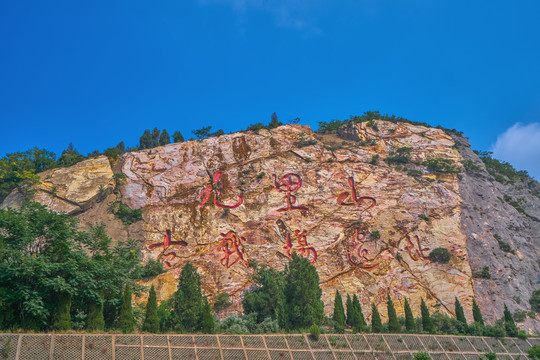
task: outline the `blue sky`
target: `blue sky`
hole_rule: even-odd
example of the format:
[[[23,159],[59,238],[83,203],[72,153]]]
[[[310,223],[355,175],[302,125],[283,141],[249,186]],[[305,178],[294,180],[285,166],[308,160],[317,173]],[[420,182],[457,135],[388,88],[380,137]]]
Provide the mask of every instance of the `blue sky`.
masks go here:
[[[230,131],[246,128],[250,123],[269,121],[271,113],[275,111],[283,122],[300,116],[302,123],[316,127],[317,122],[345,118],[371,109],[464,131],[475,149],[495,150],[495,154],[540,178],[540,60],[540,1],[355,0],[351,1],[293,0],[251,0],[111,1],[21,1],[0,2],[0,118],[2,134],[0,155],[37,146],[60,153],[71,141],[82,154],[112,146],[122,140],[128,145],[136,145],[144,129],[155,127],[181,131],[188,138],[192,130],[208,125]]]

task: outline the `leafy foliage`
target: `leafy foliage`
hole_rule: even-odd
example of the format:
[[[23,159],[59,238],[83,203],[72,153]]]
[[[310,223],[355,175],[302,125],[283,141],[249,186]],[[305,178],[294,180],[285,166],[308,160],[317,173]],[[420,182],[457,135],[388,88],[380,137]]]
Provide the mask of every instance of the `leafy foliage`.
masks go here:
[[[59,294],[58,293],[56,314],[54,315],[53,328],[57,330],[64,331],[71,329],[71,317],[70,313],[71,307],[71,294],[68,292],[63,292]]]
[[[445,248],[437,248],[430,252],[429,257],[431,261],[439,263],[447,263],[450,261],[451,257],[450,252]]]
[[[120,330],[124,333],[130,333],[134,331],[135,320],[133,316],[132,303],[132,294],[130,286],[126,283],[123,295],[122,300],[119,317],[119,326]]]
[[[129,225],[134,223],[143,219],[142,214],[142,209],[132,209],[127,205],[116,201],[111,204],[111,212],[117,216],[125,225]]]
[[[174,324],[175,330],[182,332],[193,332],[201,329],[200,321],[203,310],[204,303],[201,288],[201,281],[200,276],[194,266],[188,261],[183,267],[179,279],[178,288],[171,298],[171,303],[173,311],[171,315],[172,324]]]
[[[402,148],[398,148],[395,152],[391,152],[388,154],[390,155],[383,159],[386,163],[391,164],[401,165],[406,164],[410,162],[410,157],[412,149],[413,148],[407,147],[400,147]]]
[[[176,143],[184,142],[184,138],[180,131],[175,131],[173,134],[173,142]]]
[[[452,174],[456,174],[460,172],[458,168],[455,167],[450,159],[442,158],[430,158],[421,163],[425,166],[430,172],[442,174],[443,173]]]
[[[258,322],[262,322],[265,318],[269,317],[273,319],[277,319],[277,311],[279,302],[283,295],[283,274],[275,270],[276,269],[266,267],[266,265],[255,266],[255,275],[253,278],[253,286],[244,294],[243,303],[244,313],[247,315],[252,313],[256,313],[256,318]]]
[[[231,306],[232,304],[233,303],[229,301],[229,295],[226,291],[215,296],[214,300],[214,304],[213,307],[215,312],[219,312],[224,310]]]
[[[142,326],[142,330],[153,333],[157,333],[159,330],[159,323],[158,310],[157,297],[153,283],[150,289],[148,300],[146,307],[145,318]]]
[[[314,339],[312,340],[318,341],[320,337],[320,328],[315,324],[313,324],[309,329],[311,337]]]
[[[81,161],[86,159],[86,157],[80,154],[79,153],[74,147],[72,143],[70,143],[67,149],[63,151],[56,164],[56,167],[68,167],[76,164]]]
[[[507,335],[511,337],[516,337],[518,334],[518,330],[512,315],[505,303],[504,308],[504,316],[505,330]]]
[[[507,162],[498,160],[492,157],[493,152],[481,151],[474,151],[480,158],[484,163],[489,174],[493,176],[496,181],[503,183],[513,183],[518,180],[522,180],[526,181],[531,179],[527,171],[517,171],[512,165]]]
[[[428,353],[424,352],[420,352],[415,354],[414,354],[413,358],[415,359],[413,360],[431,360],[432,358]]]
[[[103,312],[103,303],[101,299],[97,301],[89,300],[89,306],[88,304],[89,311],[87,321],[87,325],[86,329],[91,332],[94,331],[103,331],[105,327],[105,322]]]
[[[533,291],[533,292],[529,300],[532,310],[538,313],[540,313],[540,289]]]

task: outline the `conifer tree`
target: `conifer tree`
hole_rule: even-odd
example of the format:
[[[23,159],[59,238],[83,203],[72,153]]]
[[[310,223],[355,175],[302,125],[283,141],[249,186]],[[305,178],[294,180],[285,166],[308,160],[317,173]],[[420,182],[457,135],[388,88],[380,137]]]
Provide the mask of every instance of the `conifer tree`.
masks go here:
[[[175,131],[173,134],[173,139],[174,143],[184,142],[184,138],[180,131]]]
[[[161,133],[159,129],[156,127],[152,130],[151,137],[152,142],[151,149],[160,145],[159,142]]]
[[[155,290],[153,283],[149,292],[149,295],[146,307],[145,318],[143,323],[142,330],[152,333],[157,333],[159,330],[159,326],[160,324],[158,314],[158,309],[157,298]]]
[[[89,312],[87,320],[87,331],[93,332],[94,331],[103,331],[105,327],[105,322],[103,312],[103,303],[101,297],[100,300],[96,302],[97,301],[91,301],[89,304]]]
[[[335,331],[338,333],[343,333],[345,329],[345,313],[342,301],[342,297],[337,289],[336,292],[334,304],[334,308],[333,319],[335,323]]]
[[[159,138],[159,144],[160,146],[165,145],[167,145],[171,143],[170,137],[165,128],[161,133],[161,134]]]
[[[215,323],[214,318],[211,311],[211,306],[206,298],[205,297],[204,302],[202,309],[201,318],[201,332],[209,334],[214,333],[215,327]]]
[[[467,321],[465,317],[463,308],[459,301],[457,297],[455,297],[455,311],[457,320],[461,323],[465,325],[467,325]]]
[[[517,337],[518,333],[518,330],[513,318],[513,317],[506,305],[505,303],[504,305],[504,316],[505,328],[506,332],[509,337]]]
[[[396,311],[392,300],[389,294],[388,295],[387,305],[388,317],[388,328],[390,333],[399,333],[401,330],[401,325],[398,320],[397,317]]]
[[[404,306],[405,318],[405,324],[407,332],[412,333],[416,332],[416,325],[414,317],[408,301],[406,297],[405,300]]]
[[[177,331],[186,332],[193,332],[199,330],[200,326],[199,322],[203,305],[203,298],[201,288],[201,281],[200,276],[194,266],[188,261],[182,269],[179,279],[178,288],[172,297],[173,311],[171,315],[171,319]]]
[[[433,333],[434,329],[432,320],[428,309],[425,303],[423,297],[421,300],[421,310],[422,322],[423,330],[424,332]]]
[[[481,313],[480,309],[474,299],[473,300],[473,304],[472,308],[473,314],[473,318],[475,323],[483,327],[485,325],[484,322],[483,317]]]
[[[140,137],[139,144],[140,149],[147,149],[152,148],[152,135],[150,131],[151,130],[146,129],[143,133],[144,134]]]
[[[124,333],[130,333],[134,331],[134,325],[135,321],[133,316],[132,307],[132,295],[130,286],[127,283],[124,290],[121,307],[119,317],[119,326],[120,330]]]
[[[383,331],[383,328],[381,318],[377,308],[375,304],[372,304],[372,315],[371,324],[372,332],[375,333],[379,333]]]
[[[71,294],[64,292],[58,295],[58,298],[55,317],[54,316],[53,328],[57,330],[64,331],[71,329],[71,319],[70,315],[71,305]]]
[[[367,324],[365,320],[359,300],[356,294],[354,294],[353,297],[352,301],[353,313],[353,324],[350,325],[353,326],[353,330],[355,333],[362,332],[367,328]]]
[[[352,318],[353,309],[352,306],[352,300],[349,294],[347,294],[346,305],[346,323],[347,325],[352,326],[351,322]]]

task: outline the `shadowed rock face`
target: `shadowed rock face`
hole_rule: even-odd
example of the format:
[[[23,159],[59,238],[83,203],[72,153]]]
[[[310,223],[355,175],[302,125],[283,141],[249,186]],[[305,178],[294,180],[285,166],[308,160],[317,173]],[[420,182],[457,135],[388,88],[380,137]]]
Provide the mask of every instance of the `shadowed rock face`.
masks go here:
[[[176,289],[176,282],[181,268],[188,260],[196,266],[203,279],[203,287],[207,294],[214,295],[225,291],[232,295],[235,311],[240,311],[243,293],[252,286],[253,269],[249,265],[252,260],[282,270],[293,251],[311,260],[319,272],[327,312],[331,311],[336,288],[343,294],[358,294],[367,316],[372,302],[380,305],[383,315],[388,292],[393,297],[398,313],[402,312],[404,296],[408,298],[415,313],[419,314],[420,299],[424,298],[432,309],[453,314],[455,295],[459,298],[471,320],[471,306],[474,292],[497,297],[496,291],[472,278],[471,265],[478,266],[477,253],[484,257],[484,250],[477,250],[463,210],[469,211],[471,204],[463,204],[462,190],[477,186],[466,174],[460,182],[456,174],[432,174],[419,162],[431,158],[446,158],[459,168],[462,158],[452,138],[439,129],[377,121],[377,131],[363,123],[350,125],[340,131],[340,136],[315,134],[308,126],[286,125],[270,131],[246,132],[164,146],[153,149],[125,154],[115,166],[126,178],[115,193],[96,201],[78,216],[84,226],[107,222],[109,234],[116,239],[134,238],[140,241],[146,259],[159,259],[169,271],[149,281],[154,283],[160,299],[168,298]],[[93,177],[88,175],[90,165],[49,171],[42,175],[68,187],[72,178],[86,177],[85,187],[79,187],[77,198],[92,199],[106,183],[112,188],[112,172],[106,159],[98,158],[84,163],[100,164],[109,169]],[[144,220],[126,227],[108,211],[109,203],[116,200],[143,211]],[[410,148],[410,160],[405,169],[382,161],[401,148]],[[451,262],[444,264],[430,262],[428,254],[440,246],[451,253]],[[52,194],[43,192],[37,199],[56,210],[77,212],[61,202],[51,200]],[[492,309],[492,302],[481,300],[480,304],[486,316],[499,315],[499,309]],[[522,240],[531,254],[534,247],[531,237]],[[528,273],[536,272],[539,267],[527,259]],[[499,302],[508,301],[514,290],[504,293]],[[533,285],[526,283],[523,295],[530,294]],[[524,262],[516,261],[513,271],[518,271]],[[484,221],[501,221],[487,216]],[[522,286],[520,277],[514,288]]]

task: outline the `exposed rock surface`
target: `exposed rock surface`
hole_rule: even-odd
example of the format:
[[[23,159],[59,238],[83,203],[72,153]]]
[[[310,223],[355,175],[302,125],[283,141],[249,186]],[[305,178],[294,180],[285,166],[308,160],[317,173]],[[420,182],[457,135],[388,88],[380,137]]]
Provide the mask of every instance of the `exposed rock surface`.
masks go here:
[[[176,279],[183,264],[190,260],[202,275],[204,290],[212,296],[225,291],[232,295],[235,310],[241,310],[241,296],[251,285],[253,270],[248,264],[252,260],[282,269],[293,251],[310,259],[318,269],[327,313],[331,310],[336,288],[342,293],[358,294],[367,316],[372,302],[380,305],[383,315],[387,293],[393,297],[398,313],[402,313],[404,296],[408,298],[415,313],[419,314],[420,299],[424,298],[432,309],[453,314],[454,295],[459,298],[470,319],[472,299],[475,295],[486,317],[491,320],[501,315],[503,301],[513,308],[526,309],[538,272],[537,254],[540,225],[533,217],[540,218],[539,199],[527,193],[524,209],[532,217],[527,217],[496,198],[506,191],[483,170],[478,174],[438,174],[430,173],[420,162],[430,158],[448,159],[458,169],[463,158],[474,160],[483,166],[464,139],[458,137],[459,144],[442,130],[403,123],[376,121],[373,128],[366,123],[352,124],[340,130],[340,136],[315,134],[308,126],[288,125],[272,130],[238,133],[197,141],[191,141],[125,154],[115,166],[127,177],[115,193],[100,197],[100,189],[114,187],[113,175],[107,159],[102,157],[86,161],[69,168],[52,170],[43,174],[36,199],[55,210],[76,213],[84,226],[105,222],[112,237],[117,239],[134,238],[140,241],[146,259],[159,259],[168,272],[148,281],[154,282],[160,299],[168,298],[176,289]],[[109,210],[111,201],[121,201],[133,208],[143,209],[144,220],[130,226],[123,225]],[[383,159],[406,147],[410,147],[410,162],[405,167],[387,164]],[[439,246],[449,250],[452,258],[448,264],[431,263],[428,254]],[[516,250],[516,255],[502,252],[493,236],[496,232]],[[472,272],[490,266],[492,280],[473,279]],[[14,192],[3,204],[12,206],[18,201]],[[521,298],[521,305],[514,301],[513,296]],[[521,231],[509,231],[510,224]]]

